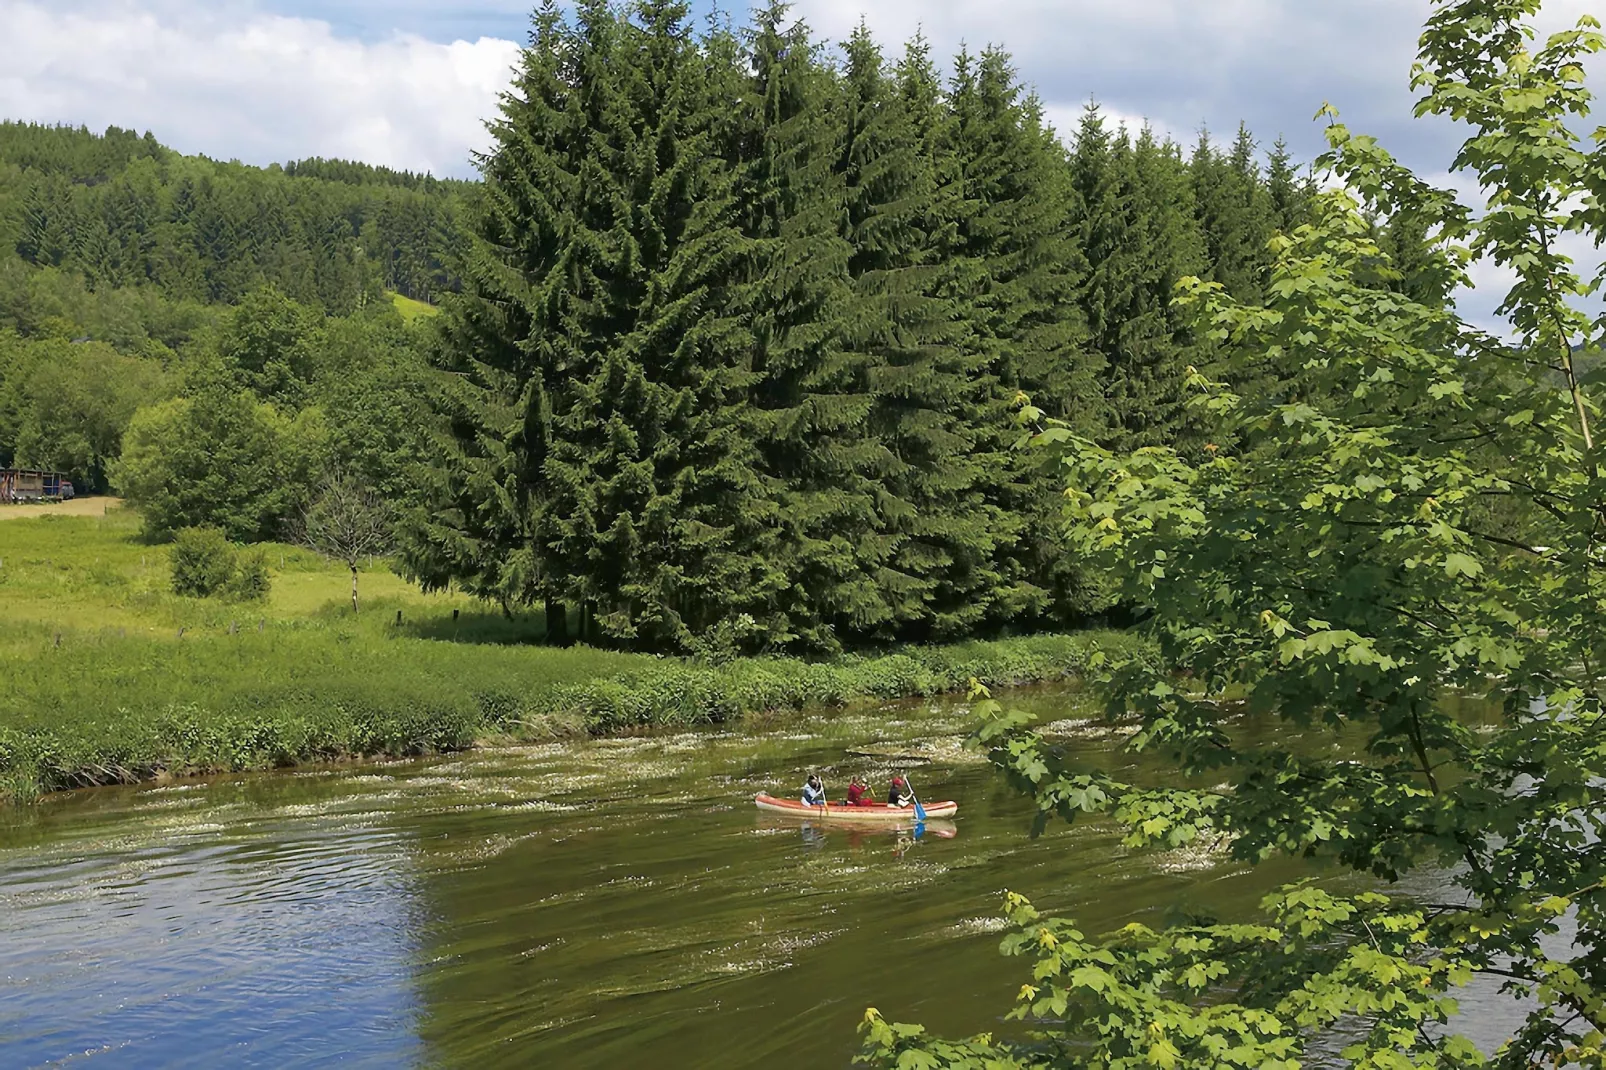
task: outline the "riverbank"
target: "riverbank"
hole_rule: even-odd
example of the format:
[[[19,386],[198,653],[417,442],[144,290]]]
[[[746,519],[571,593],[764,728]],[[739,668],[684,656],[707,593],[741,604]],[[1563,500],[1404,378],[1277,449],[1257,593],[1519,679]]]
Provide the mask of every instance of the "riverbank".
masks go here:
[[[860,700],[936,694],[963,689],[973,677],[995,687],[1080,675],[1095,650],[1130,647],[1134,640],[1114,631],[1030,637],[905,650],[822,663],[756,657],[714,667],[647,655],[534,645],[544,627],[537,617],[506,620],[469,598],[422,595],[380,566],[363,574],[364,609],[350,614],[345,571],[292,547],[269,547],[274,589],[266,602],[241,604],[171,595],[166,550],[139,542],[136,518],[114,512],[104,517],[52,517],[8,523],[0,534],[0,655],[7,666],[0,687],[0,795],[22,800],[65,788],[369,757],[408,756],[465,749],[483,741],[600,735],[649,726],[723,723],[757,712],[843,706]]]

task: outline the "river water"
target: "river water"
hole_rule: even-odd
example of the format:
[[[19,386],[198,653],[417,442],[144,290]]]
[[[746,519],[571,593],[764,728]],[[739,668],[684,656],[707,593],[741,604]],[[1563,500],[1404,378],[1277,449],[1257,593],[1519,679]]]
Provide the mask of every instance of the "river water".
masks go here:
[[[964,703],[940,701],[780,719],[723,730],[480,751],[448,759],[76,793],[0,814],[0,1066],[285,1066],[840,1067],[850,1062],[865,1007],[954,1036],[999,1029],[1027,965],[999,955],[997,912],[1006,887],[1098,931],[1187,909],[1244,918],[1265,891],[1306,871],[1290,863],[1248,871],[1203,851],[1127,854],[1111,826],[1093,822],[1028,838],[1030,807],[959,743],[972,722]],[[915,838],[907,831],[848,831],[758,814],[750,799],[759,789],[792,795],[808,770],[821,768],[838,794],[852,773],[869,773],[883,791],[891,763],[851,752],[906,753],[919,748],[936,760],[909,767],[924,800],[958,799],[958,819]],[[1015,695],[1056,719],[1091,759],[1123,764],[1107,734],[1064,720],[1087,716],[1074,690]]]

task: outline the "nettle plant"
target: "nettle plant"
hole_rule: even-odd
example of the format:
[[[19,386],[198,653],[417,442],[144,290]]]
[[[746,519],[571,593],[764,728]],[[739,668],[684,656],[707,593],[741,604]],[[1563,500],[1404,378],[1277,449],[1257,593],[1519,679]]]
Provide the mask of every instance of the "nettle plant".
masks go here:
[[[1109,661],[1099,675],[1113,715],[1136,724],[1131,746],[1170,755],[1189,787],[1141,787],[1074,767],[1022,717],[989,704],[979,737],[998,766],[1038,803],[1038,824],[1100,812],[1125,823],[1129,845],[1172,847],[1211,837],[1241,860],[1306,856],[1375,876],[1375,891],[1345,896],[1305,882],[1266,898],[1257,923],[1128,928],[1094,939],[1010,896],[1008,951],[1035,960],[1011,1016],[1028,1023],[1016,1039],[945,1041],[867,1013],[863,1061],[896,1067],[1295,1067],[1321,1049],[1359,1067],[1601,1065],[1605,1018],[1602,674],[1606,667],[1606,474],[1598,406],[1582,367],[1602,337],[1603,321],[1585,312],[1602,279],[1583,279],[1562,245],[1606,238],[1606,133],[1584,140],[1574,130],[1590,111],[1583,62],[1603,47],[1593,18],[1539,43],[1529,24],[1539,0],[1438,0],[1420,40],[1418,115],[1447,116],[1471,129],[1453,167],[1476,178],[1489,199],[1480,213],[1415,177],[1371,139],[1351,134],[1329,113],[1327,169],[1337,181],[1317,202],[1314,222],[1278,239],[1264,306],[1240,306],[1208,282],[1185,281],[1181,297],[1227,357],[1216,375],[1193,374],[1209,445],[1115,455],[1054,426],[1033,435],[1066,464],[1069,525],[1081,553],[1116,579],[1172,671]],[[1455,992],[1480,974],[1527,998],[1511,1011],[1525,1018],[1499,1051],[1481,1052],[1457,1032]],[[1500,307],[1514,333],[1500,338],[1462,321],[1446,299],[1477,261],[1493,261],[1516,278]],[[1357,761],[1246,742],[1230,721],[1241,713],[1296,725],[1303,735],[1363,740]],[[1427,253],[1406,271],[1386,258],[1374,238],[1379,217],[1418,227]],[[1449,712],[1453,696],[1483,698],[1500,712],[1476,730]],[[1396,882],[1415,870],[1436,893],[1408,896]]]

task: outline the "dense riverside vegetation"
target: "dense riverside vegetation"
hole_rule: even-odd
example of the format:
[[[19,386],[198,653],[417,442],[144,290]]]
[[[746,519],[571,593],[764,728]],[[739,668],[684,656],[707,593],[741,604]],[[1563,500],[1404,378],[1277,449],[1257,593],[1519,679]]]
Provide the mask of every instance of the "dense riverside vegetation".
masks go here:
[[[1052,523],[1053,481],[1013,444],[1012,409],[1022,389],[1103,442],[1165,441],[1188,432],[1168,377],[1206,351],[1166,305],[1177,276],[1214,269],[1253,292],[1271,229],[1302,217],[1311,189],[1279,146],[1263,165],[1252,136],[1183,148],[1107,124],[1091,106],[1076,132],[1052,132],[1002,50],[956,57],[947,76],[919,38],[892,59],[862,30],[835,52],[775,5],[755,13],[751,34],[715,26],[698,37],[678,3],[586,4],[568,19],[545,7],[479,182],[463,184],[326,159],[263,169],[181,155],[135,133],[0,124],[0,463],[63,470],[86,492],[118,491],[137,509],[107,520],[121,542],[28,551],[22,526],[0,527],[0,573],[10,646],[24,667],[9,677],[7,759],[24,787],[459,744],[503,722],[597,728],[963,685],[967,678],[1033,679],[1084,663],[1086,641],[1048,638],[876,658],[893,644],[990,638],[1080,624],[1110,604],[1103,582],[1066,553]],[[410,592],[386,571],[363,578],[363,612],[347,622],[325,612],[327,569],[285,546],[336,473],[400,515],[404,570],[434,594]],[[192,528],[198,541],[260,543],[265,604],[172,596],[165,540]],[[863,648],[869,661],[732,662],[736,654],[839,653]],[[593,646],[559,652],[435,641],[474,635]],[[597,645],[695,657],[616,680],[634,662]],[[483,708],[463,681],[482,681],[500,696]],[[292,663],[310,674],[295,688],[281,674]],[[63,591],[99,591],[81,605]]]
[[[202,524],[242,539],[286,538],[331,471],[345,471],[395,506],[408,574],[433,590],[454,585],[505,607],[540,607],[558,638],[650,650],[832,651],[891,641],[941,641],[1079,624],[1110,608],[1108,585],[1067,551],[1053,524],[1054,480],[1015,444],[1012,411],[1021,396],[1110,446],[1187,443],[1195,435],[1178,386],[1182,370],[1220,357],[1169,305],[1176,279],[1198,273],[1251,300],[1265,281],[1270,235],[1304,220],[1312,186],[1279,143],[1263,156],[1249,131],[1187,148],[1111,124],[1091,105],[1073,131],[1052,131],[1000,48],[939,61],[920,37],[889,53],[862,28],[846,42],[822,43],[776,3],[753,12],[750,28],[693,30],[682,3],[543,7],[478,182],[449,182],[341,161],[312,160],[264,169],[177,155],[148,135],[0,123],[0,463],[63,469],[82,490],[117,490],[139,506],[154,538]]]
[[[542,739],[647,726],[724,722],[749,712],[834,706],[865,698],[890,698],[962,690],[973,677],[999,685],[1057,679],[1082,672],[1095,651],[1127,648],[1119,633],[1087,633],[902,650],[819,663],[767,658],[696,662],[575,647],[533,647],[543,636],[539,616],[511,621],[462,596],[423,596],[381,566],[367,575],[364,614],[350,614],[346,568],[294,547],[263,545],[275,579],[266,601],[183,597],[173,594],[168,553],[139,539],[138,518],[113,511],[105,517],[0,519],[0,652],[8,668],[0,682],[0,787],[20,798],[59,788],[199,772],[268,768],[301,762],[458,749],[489,737]]]

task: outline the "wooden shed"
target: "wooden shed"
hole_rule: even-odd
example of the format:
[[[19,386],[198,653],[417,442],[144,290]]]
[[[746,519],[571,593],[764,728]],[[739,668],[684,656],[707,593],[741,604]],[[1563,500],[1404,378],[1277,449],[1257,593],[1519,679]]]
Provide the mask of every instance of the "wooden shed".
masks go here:
[[[21,469],[2,469],[0,473],[0,502],[5,504],[43,500],[58,500],[64,496],[64,487],[70,487],[61,473]]]

